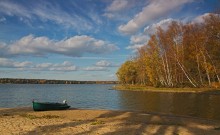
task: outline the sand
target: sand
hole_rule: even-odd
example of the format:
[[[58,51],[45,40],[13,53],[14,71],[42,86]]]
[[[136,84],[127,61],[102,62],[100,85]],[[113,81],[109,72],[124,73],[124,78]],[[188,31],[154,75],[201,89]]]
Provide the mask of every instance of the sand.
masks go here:
[[[209,120],[189,117],[168,115],[160,114],[152,114],[140,112],[111,111],[107,110],[88,110],[74,109],[59,111],[49,111],[35,112],[30,108],[20,108],[6,109],[2,108],[0,111],[0,133],[3,135],[33,135],[39,135],[43,134],[48,135],[87,135],[100,135],[98,134],[107,135],[220,135],[220,121]]]

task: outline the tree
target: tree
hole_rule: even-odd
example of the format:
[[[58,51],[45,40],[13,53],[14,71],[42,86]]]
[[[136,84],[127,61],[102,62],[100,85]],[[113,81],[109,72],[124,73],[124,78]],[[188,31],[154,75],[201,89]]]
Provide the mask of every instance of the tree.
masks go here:
[[[135,63],[136,62],[129,60],[131,61],[127,61],[123,64],[122,65],[119,69],[117,73],[116,73],[119,80],[122,84],[134,84],[136,83],[137,73],[137,69]]]
[[[124,84],[146,84],[158,87],[183,87],[187,86],[192,87],[198,87],[211,86],[218,81],[220,86],[220,21],[220,15],[212,14],[204,18],[204,23],[197,23],[199,24],[191,23],[184,25],[178,22],[172,22],[166,30],[159,27],[158,28],[156,33],[150,36],[150,38],[146,45],[139,49],[135,59],[125,62],[119,69],[117,73],[120,82]]]

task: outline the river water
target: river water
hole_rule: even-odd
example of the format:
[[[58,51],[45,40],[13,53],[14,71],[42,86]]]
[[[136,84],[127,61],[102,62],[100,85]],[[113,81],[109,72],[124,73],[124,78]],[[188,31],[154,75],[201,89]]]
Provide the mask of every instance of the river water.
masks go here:
[[[61,84],[0,84],[0,108],[27,107],[31,107],[33,98],[37,101],[48,102],[61,102],[65,99],[72,108],[89,109],[96,109],[119,110],[140,111],[147,112],[179,115],[190,116],[212,119],[216,120],[220,120],[220,93],[208,94],[198,94],[176,93],[165,93],[137,91],[124,91],[110,90],[113,85],[99,84],[71,84],[67,85]]]

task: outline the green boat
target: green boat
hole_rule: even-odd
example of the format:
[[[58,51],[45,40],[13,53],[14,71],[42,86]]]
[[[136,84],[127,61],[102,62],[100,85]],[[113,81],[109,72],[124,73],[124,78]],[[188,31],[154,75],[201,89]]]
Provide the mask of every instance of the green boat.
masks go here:
[[[33,105],[33,110],[36,111],[41,111],[56,110],[64,110],[70,108],[70,107],[66,102],[66,100],[63,101],[63,103],[59,103],[47,102],[35,102],[34,100],[32,101]]]

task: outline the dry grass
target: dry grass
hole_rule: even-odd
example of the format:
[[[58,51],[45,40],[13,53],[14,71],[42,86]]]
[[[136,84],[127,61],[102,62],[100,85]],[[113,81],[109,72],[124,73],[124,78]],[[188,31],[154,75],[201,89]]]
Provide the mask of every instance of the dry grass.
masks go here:
[[[220,89],[218,88],[157,88],[149,86],[133,85],[117,85],[113,87],[115,88],[113,89],[120,90],[126,90],[141,91],[157,92],[170,92],[185,93],[197,93],[212,92],[220,92]]]
[[[32,119],[49,119],[60,118],[60,116],[54,115],[49,115],[37,116],[29,114],[20,114],[20,116],[25,118]]]

